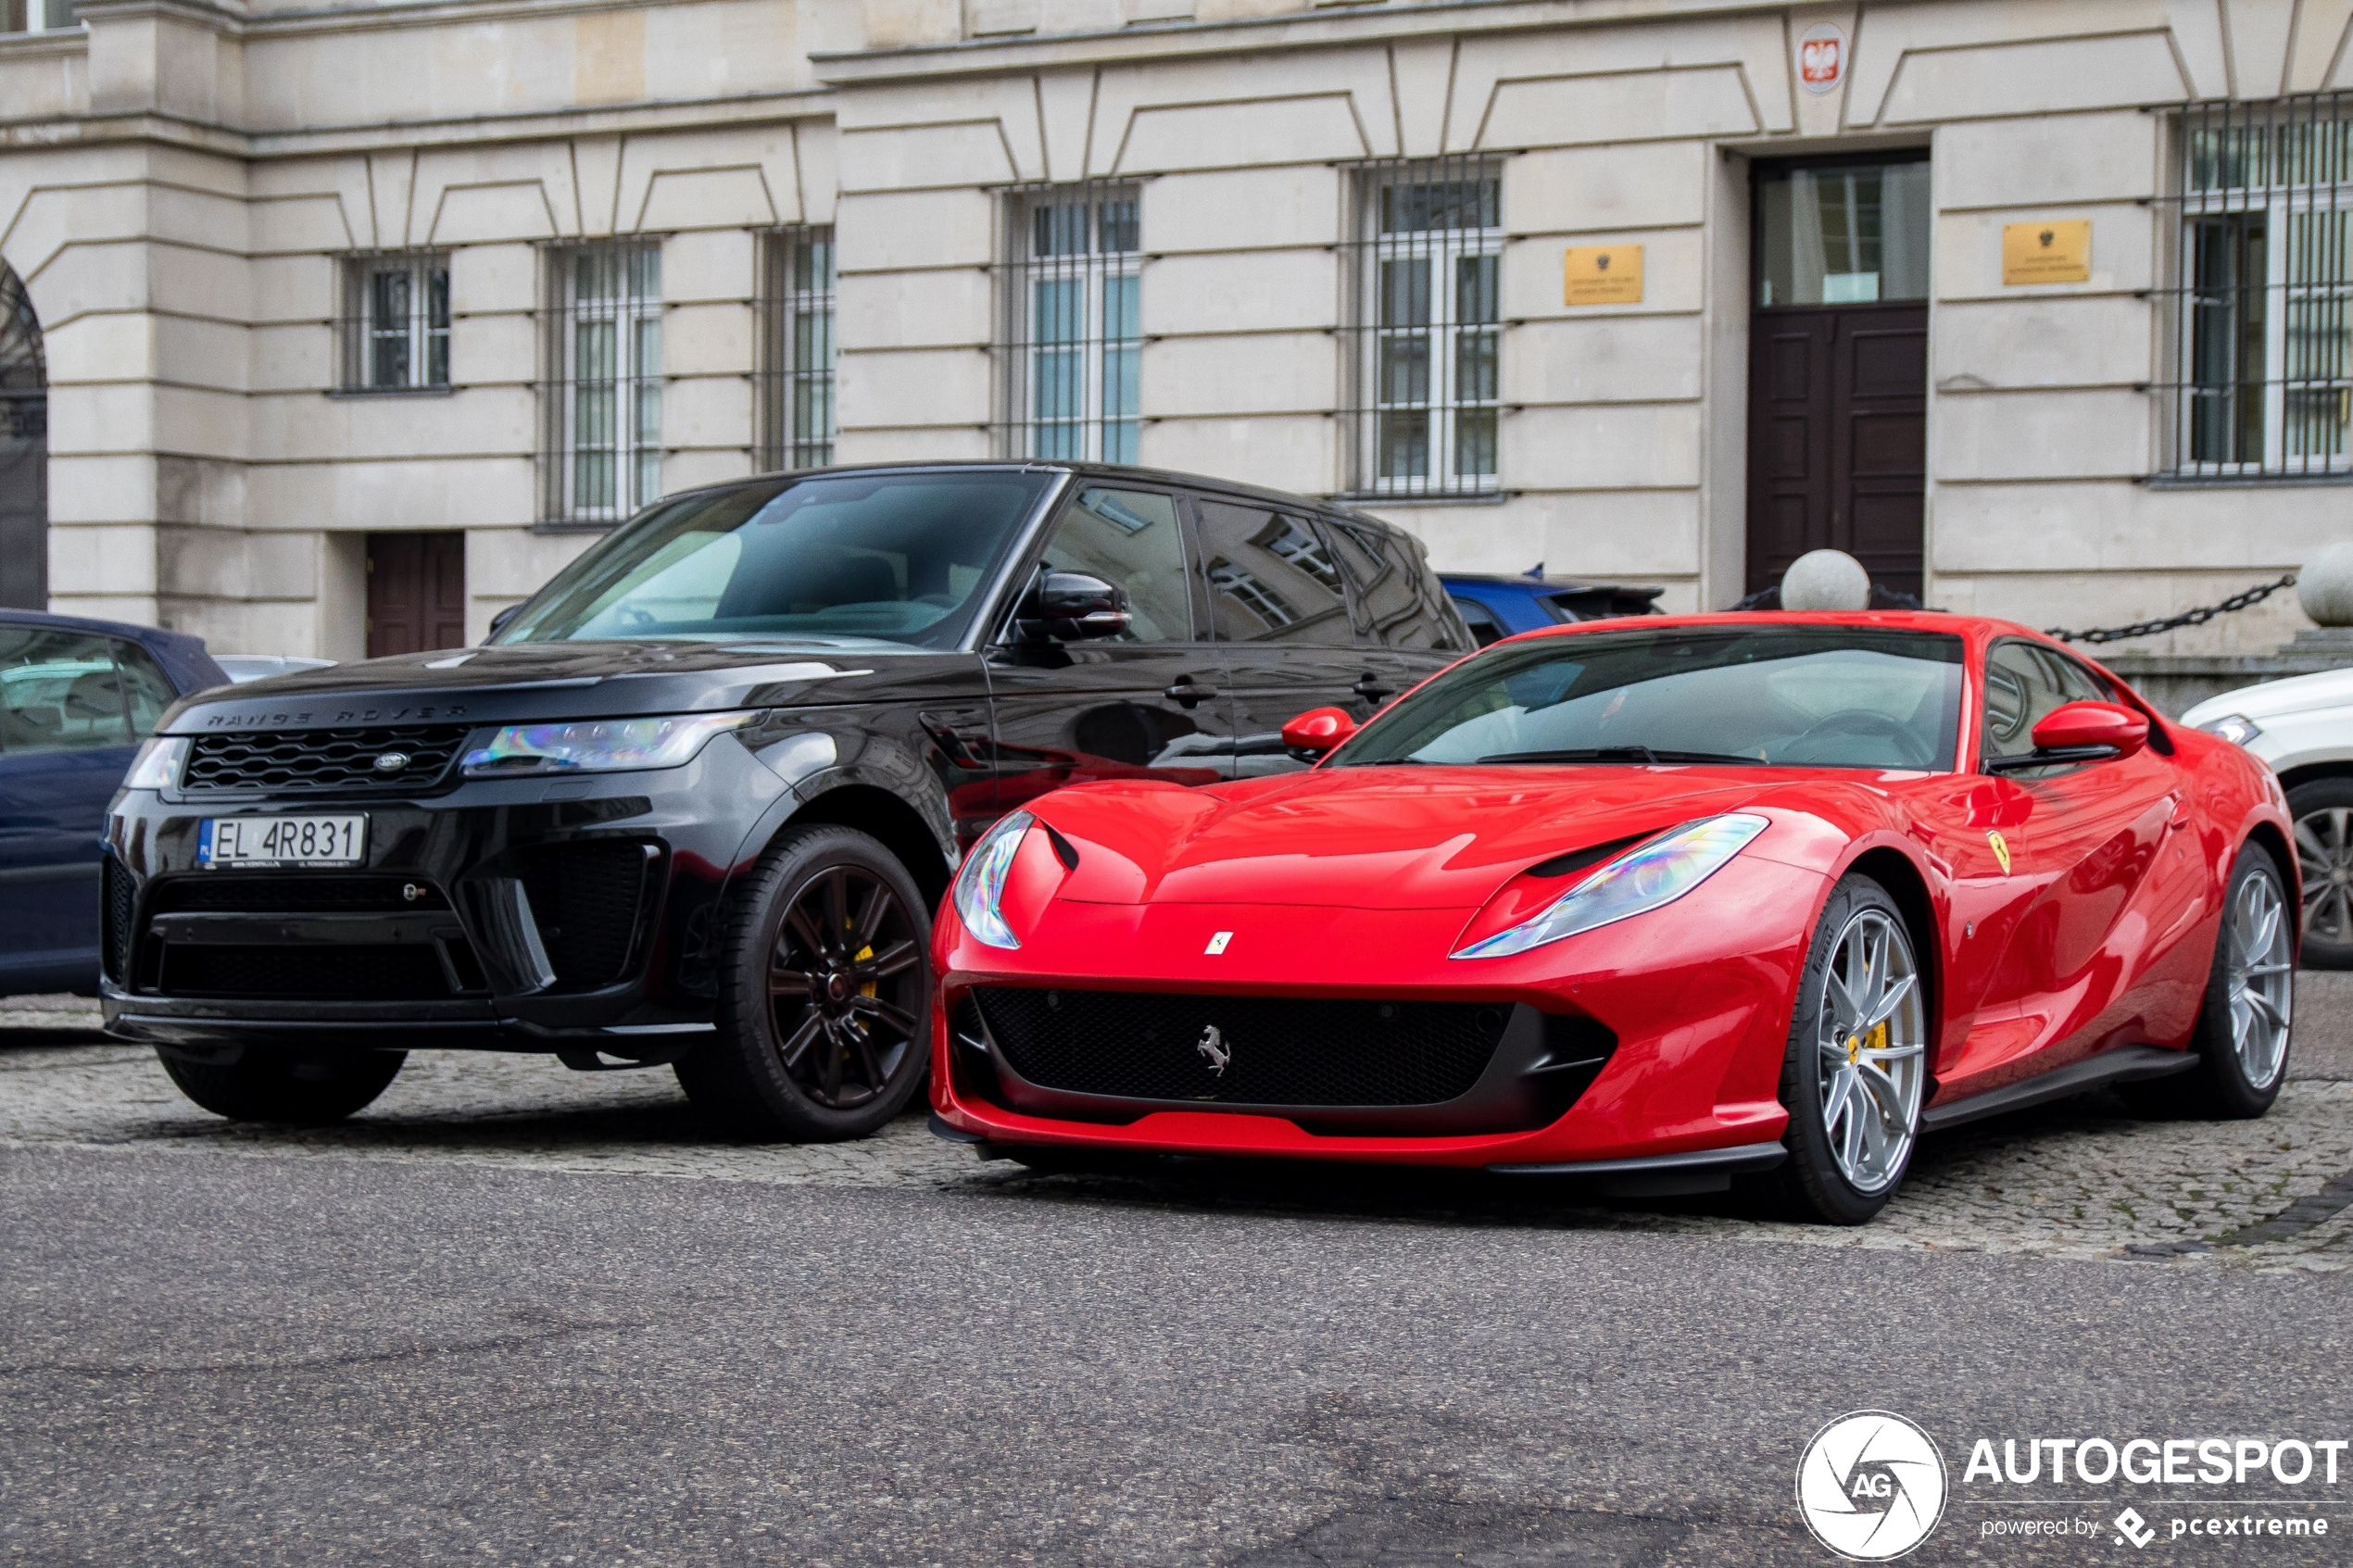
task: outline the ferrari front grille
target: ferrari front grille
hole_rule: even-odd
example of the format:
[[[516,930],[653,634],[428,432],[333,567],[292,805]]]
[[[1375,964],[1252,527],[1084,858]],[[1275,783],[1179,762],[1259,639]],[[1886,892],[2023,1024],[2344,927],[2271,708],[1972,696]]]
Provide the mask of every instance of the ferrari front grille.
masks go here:
[[[981,987],[974,994],[993,1040],[1014,1073],[1040,1088],[1137,1100],[1311,1108],[1427,1106],[1457,1099],[1476,1085],[1494,1055],[1510,1018],[1510,1009],[1497,1005]]]

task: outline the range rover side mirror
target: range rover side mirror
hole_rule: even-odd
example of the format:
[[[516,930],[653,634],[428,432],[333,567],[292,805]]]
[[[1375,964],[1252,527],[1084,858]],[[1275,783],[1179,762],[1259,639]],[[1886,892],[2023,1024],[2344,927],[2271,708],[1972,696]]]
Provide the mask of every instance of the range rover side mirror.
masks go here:
[[[520,601],[497,611],[490,621],[484,641],[485,645],[494,640],[523,608],[523,602]]]
[[[1116,585],[1085,573],[1050,571],[1040,573],[1016,611],[1014,625],[1017,636],[1027,642],[1069,642],[1117,636],[1126,632],[1133,619],[1126,595]]]
[[[1332,750],[1355,733],[1358,726],[1347,710],[1338,707],[1324,707],[1296,715],[1282,726],[1281,738],[1286,748],[1305,758],[1319,759]]]

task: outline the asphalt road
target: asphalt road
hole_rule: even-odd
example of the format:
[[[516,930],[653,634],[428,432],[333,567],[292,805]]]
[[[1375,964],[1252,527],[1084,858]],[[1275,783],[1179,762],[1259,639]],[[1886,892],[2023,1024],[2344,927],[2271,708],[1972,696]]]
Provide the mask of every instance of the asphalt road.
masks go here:
[[[0,1138],[0,1562],[1442,1564],[1826,1562],[1792,1500],[1799,1453],[1823,1422],[1863,1406],[1899,1411],[1935,1437],[1953,1484],[1943,1524],[1911,1560],[2343,1562],[2353,1555],[2353,1455],[2338,1485],[2014,1486],[1963,1479],[1977,1437],[2353,1437],[2352,1274],[2250,1246],[2094,1256],[1818,1244],[1718,1203],[1592,1210],[1528,1189],[1267,1175],[1043,1181],[988,1171],[883,1183],[815,1166],[764,1179],[723,1148],[598,1169],[588,1153],[673,1137],[656,1085],[629,1074],[637,1100],[607,1101],[557,1166],[499,1162],[499,1142],[544,1142],[547,1117],[382,1148],[434,1113],[388,1111],[378,1143],[215,1139],[160,1106],[103,1135],[67,1116]],[[2096,1105],[1994,1134],[2020,1145],[2167,1148],[2167,1128],[2099,1129]],[[2171,1540],[2170,1522],[2222,1513],[2330,1520],[2330,1537]],[[2312,1170],[2262,1200],[2323,1229],[2353,1220]],[[1987,1537],[1988,1522],[2067,1518],[2098,1526],[2080,1537]],[[146,1082],[102,1046],[55,1082]],[[2160,1531],[2145,1551],[2120,1544],[2107,1522],[2129,1501]],[[2320,1124],[2349,1116],[2342,1084],[2296,1084]],[[2353,1009],[2321,1015],[2305,1014],[2322,1073]],[[0,1077],[0,1112],[48,1094],[30,1071]],[[2235,1129],[2246,1149],[2283,1140],[2269,1122]],[[16,1055],[37,1064],[70,1040],[44,1037]]]

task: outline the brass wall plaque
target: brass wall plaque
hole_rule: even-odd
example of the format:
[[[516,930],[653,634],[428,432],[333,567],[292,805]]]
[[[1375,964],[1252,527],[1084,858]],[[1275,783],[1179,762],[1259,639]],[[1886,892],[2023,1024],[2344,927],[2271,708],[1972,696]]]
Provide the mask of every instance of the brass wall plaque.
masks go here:
[[[2007,286],[2088,282],[2090,276],[2091,222],[2088,219],[2005,224],[2003,234],[2003,284]]]
[[[1643,296],[1643,246],[1638,244],[1598,247],[1569,247],[1565,254],[1565,304],[1571,307],[1642,303]]]

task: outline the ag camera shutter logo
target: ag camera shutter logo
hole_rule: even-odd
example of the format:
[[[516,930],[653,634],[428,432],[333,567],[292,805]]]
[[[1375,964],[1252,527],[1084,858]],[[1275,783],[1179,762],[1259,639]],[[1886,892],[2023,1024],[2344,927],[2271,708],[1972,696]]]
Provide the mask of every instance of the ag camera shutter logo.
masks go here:
[[[1901,1557],[1927,1538],[1941,1519],[1946,1499],[1947,1476],[1941,1454],[1925,1432],[1908,1420],[1887,1411],[1861,1411],[1835,1419],[1816,1434],[1800,1461],[1796,1487],[1799,1509],[1813,1536],[1833,1553],[1852,1561],[1879,1562]]]

